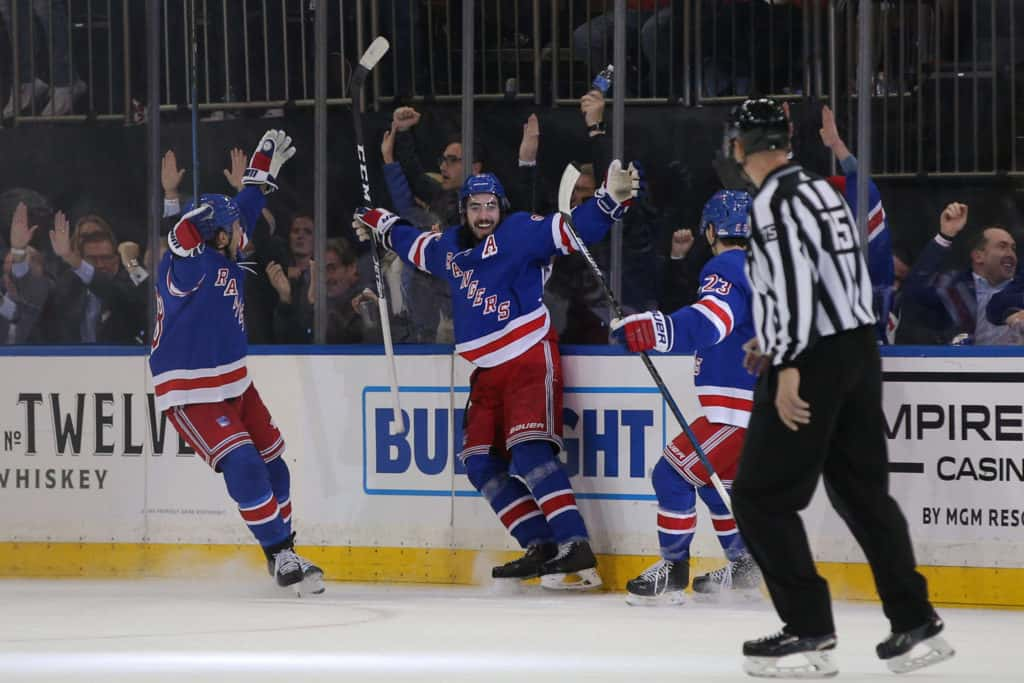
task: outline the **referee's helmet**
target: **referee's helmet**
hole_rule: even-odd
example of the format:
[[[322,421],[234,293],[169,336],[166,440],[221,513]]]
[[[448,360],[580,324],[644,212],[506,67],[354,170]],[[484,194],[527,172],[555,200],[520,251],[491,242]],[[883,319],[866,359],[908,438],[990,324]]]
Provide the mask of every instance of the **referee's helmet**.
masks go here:
[[[747,155],[763,151],[788,149],[790,144],[790,131],[788,118],[782,105],[774,99],[766,97],[748,99],[733,111],[731,124]]]

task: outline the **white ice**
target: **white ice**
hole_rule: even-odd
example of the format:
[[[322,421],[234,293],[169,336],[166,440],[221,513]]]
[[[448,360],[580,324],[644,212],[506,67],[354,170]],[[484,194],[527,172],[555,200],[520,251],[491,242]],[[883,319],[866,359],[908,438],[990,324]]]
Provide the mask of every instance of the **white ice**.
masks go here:
[[[555,595],[530,586],[515,595],[485,587],[329,583],[325,596],[297,599],[269,584],[269,578],[247,577],[241,580],[0,580],[0,682],[53,681],[153,682],[314,681],[609,681],[694,683],[753,680],[741,672],[740,641],[774,632],[780,625],[768,603],[717,606],[693,603],[667,608],[628,607],[619,593]],[[1024,640],[1024,617],[1020,612],[946,608],[947,638],[957,651],[955,659],[903,677],[908,683],[1024,681],[1024,665],[1016,649]],[[874,646],[889,629],[877,604],[837,604],[840,681],[882,681],[894,678],[874,655]]]

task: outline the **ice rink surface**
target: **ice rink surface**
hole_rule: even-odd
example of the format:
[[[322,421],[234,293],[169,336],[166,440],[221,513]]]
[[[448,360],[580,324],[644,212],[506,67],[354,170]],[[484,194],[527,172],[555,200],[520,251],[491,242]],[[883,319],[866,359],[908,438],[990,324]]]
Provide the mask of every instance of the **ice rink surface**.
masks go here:
[[[0,580],[0,681],[206,682],[261,681],[518,681],[611,681],[692,683],[753,680],[741,672],[740,641],[774,632],[780,625],[767,602],[717,605],[692,602],[678,607],[644,608],[626,606],[621,593],[551,594],[534,585],[511,591],[480,587],[330,583],[324,596],[298,599],[272,586],[267,577],[248,576],[239,580]],[[946,608],[940,610],[948,623],[946,635],[958,654],[953,660],[898,678],[911,682],[1024,682],[1024,665],[1016,650],[1024,640],[1024,613]],[[837,610],[839,681],[883,681],[896,679],[874,655],[874,646],[889,630],[877,604],[838,604]]]

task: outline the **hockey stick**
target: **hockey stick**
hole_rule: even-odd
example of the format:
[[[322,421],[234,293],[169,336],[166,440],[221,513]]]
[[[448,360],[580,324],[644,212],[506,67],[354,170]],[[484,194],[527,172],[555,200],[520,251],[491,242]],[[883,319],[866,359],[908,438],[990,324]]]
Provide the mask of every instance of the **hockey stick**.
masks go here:
[[[349,84],[349,94],[352,100],[352,107],[356,149],[360,175],[363,205],[369,208],[374,208],[371,196],[362,126],[363,107],[362,102],[362,90],[366,77],[378,62],[389,50],[389,42],[382,36],[377,36],[363,54]],[[391,334],[387,295],[384,284],[378,240],[374,238],[371,250],[375,276],[380,317],[385,353],[389,361],[389,376],[391,388],[392,405],[397,433],[403,433],[406,428],[400,402],[396,361]]]
[[[620,304],[608,285],[603,273],[577,232],[571,218],[571,199],[577,180],[581,173],[570,163],[564,171],[559,185],[558,196],[558,209],[577,248],[584,257],[603,289],[605,295],[612,307],[616,318],[623,318],[624,314]],[[727,507],[732,511],[731,499],[716,471],[709,460],[648,354],[642,351],[639,355],[675,418],[692,444],[712,483]]]
[[[199,178],[198,127],[198,80],[197,76],[198,48],[197,22],[195,0],[190,0],[189,4],[190,18],[189,16],[190,44],[191,53],[189,67],[190,79],[191,117],[192,139],[193,206],[200,207]]]

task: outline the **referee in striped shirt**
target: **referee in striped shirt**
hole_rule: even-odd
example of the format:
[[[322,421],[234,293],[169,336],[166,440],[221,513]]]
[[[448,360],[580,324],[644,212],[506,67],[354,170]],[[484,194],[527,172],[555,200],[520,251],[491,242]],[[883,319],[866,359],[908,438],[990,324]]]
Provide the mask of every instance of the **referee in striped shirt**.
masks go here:
[[[790,132],[787,112],[772,98],[749,99],[733,112],[733,155],[758,190],[751,209],[752,232],[748,247],[747,272],[752,287],[756,338],[748,343],[747,367],[761,366],[749,428],[733,489],[734,514],[760,568],[784,628],[780,633],[744,644],[744,654],[764,662],[791,654],[805,654],[808,668],[828,676],[836,637],[827,583],[817,572],[798,512],[809,504],[822,474],[831,503],[844,519],[870,562],[893,634],[876,649],[883,660],[908,655],[912,645],[934,638],[943,628],[928,599],[925,579],[917,572],[908,527],[901,510],[888,491],[888,464],[881,400],[881,363],[873,326],[872,289],[855,222],[843,198],[826,181],[788,159]]]

